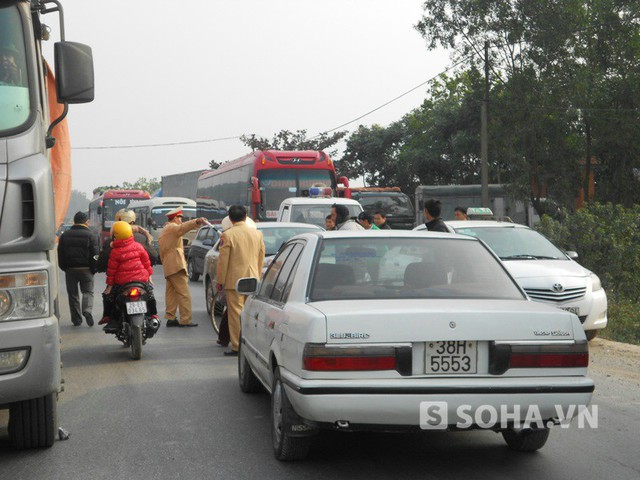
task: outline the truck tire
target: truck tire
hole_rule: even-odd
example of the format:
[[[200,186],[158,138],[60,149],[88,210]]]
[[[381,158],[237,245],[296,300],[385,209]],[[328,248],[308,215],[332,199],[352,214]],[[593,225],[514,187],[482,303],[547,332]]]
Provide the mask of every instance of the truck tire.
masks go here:
[[[509,447],[513,450],[523,452],[530,452],[538,450],[546,444],[550,431],[547,427],[542,429],[523,429],[519,431],[512,429],[502,431],[503,437]]]
[[[47,448],[53,446],[56,426],[56,411],[57,405],[55,393],[51,393],[42,397],[13,403],[10,407],[10,415],[8,427],[9,436],[13,445],[16,449]]]
[[[275,368],[271,402],[272,439],[273,443],[274,454],[277,459],[281,461],[290,461],[301,460],[307,457],[311,443],[311,437],[297,437],[289,435],[287,432],[291,426],[291,418],[295,413],[287,397],[285,389],[280,377],[279,368]]]
[[[594,339],[598,334],[599,330],[587,330],[585,332],[587,340],[590,341]]]

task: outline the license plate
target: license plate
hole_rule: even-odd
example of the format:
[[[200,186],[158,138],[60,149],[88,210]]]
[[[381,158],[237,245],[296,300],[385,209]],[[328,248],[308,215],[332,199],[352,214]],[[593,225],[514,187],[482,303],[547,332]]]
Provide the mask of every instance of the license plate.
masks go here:
[[[561,308],[563,310],[567,311],[576,315],[579,316],[579,311],[580,313],[579,307],[558,307]]]
[[[131,315],[134,314],[142,314],[147,313],[147,305],[145,301],[141,301],[137,302],[130,302],[126,303],[127,314]]]
[[[476,342],[470,341],[437,341],[437,342],[426,342],[426,362],[425,370],[426,374],[469,374],[476,373],[477,369],[477,346]]]

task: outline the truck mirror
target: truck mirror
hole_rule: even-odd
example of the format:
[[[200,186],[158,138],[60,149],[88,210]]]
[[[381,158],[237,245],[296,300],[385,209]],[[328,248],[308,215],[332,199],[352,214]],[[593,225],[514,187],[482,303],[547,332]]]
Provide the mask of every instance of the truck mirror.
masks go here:
[[[101,215],[102,213],[102,207],[97,207],[97,215]]]
[[[261,195],[259,187],[259,182],[257,177],[251,177],[251,203],[254,204],[261,204]]]
[[[338,178],[338,183],[343,185],[346,188],[350,187],[349,186],[349,181],[347,177],[346,176],[342,176]]]
[[[80,43],[63,41],[61,42],[56,42],[54,46],[54,56],[56,79],[57,97],[59,103],[67,103],[71,104],[86,103],[90,102],[94,100],[94,73],[91,47]]]

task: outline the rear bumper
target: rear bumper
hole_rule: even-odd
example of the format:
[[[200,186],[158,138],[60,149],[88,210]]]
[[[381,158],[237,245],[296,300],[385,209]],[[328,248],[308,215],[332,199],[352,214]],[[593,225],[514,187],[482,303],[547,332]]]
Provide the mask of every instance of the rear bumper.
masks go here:
[[[14,373],[0,375],[0,407],[4,407],[13,402],[36,398],[59,391],[61,375],[60,364],[60,338],[57,318],[52,316],[47,318],[6,322],[0,322],[0,350],[11,350],[25,348],[30,348],[28,360],[22,369]]]
[[[429,401],[439,408],[447,426],[455,425],[464,420],[460,412],[472,413],[488,406],[498,412],[497,422],[523,422],[531,409],[538,411],[543,420],[558,418],[558,409],[566,413],[571,406],[587,406],[591,400],[594,384],[592,380],[584,377],[527,378],[427,379],[404,379],[361,381],[347,380],[305,380],[285,370],[281,371],[288,397],[298,415],[308,421],[320,425],[348,422],[350,426],[367,425],[371,430],[374,426],[419,427],[421,423],[421,404]]]

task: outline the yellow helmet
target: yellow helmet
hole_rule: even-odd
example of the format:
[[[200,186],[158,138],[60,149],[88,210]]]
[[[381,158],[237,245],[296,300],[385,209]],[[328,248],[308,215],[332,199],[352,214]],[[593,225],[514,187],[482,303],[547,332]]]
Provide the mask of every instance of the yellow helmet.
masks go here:
[[[123,221],[130,224],[135,222],[136,220],[136,215],[134,211],[126,208],[123,208],[116,213],[115,218],[116,221]]]
[[[133,234],[131,225],[126,222],[122,221],[118,221],[113,224],[111,231],[111,236],[117,240],[122,240],[130,238]]]

